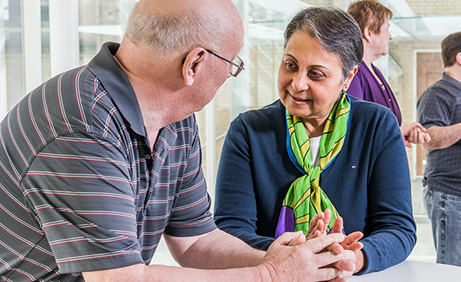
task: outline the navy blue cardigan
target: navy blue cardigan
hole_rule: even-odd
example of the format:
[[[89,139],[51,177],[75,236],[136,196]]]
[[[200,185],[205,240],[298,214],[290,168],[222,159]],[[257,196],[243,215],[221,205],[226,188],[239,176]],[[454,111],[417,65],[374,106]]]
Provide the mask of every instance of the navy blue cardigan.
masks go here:
[[[366,264],[361,274],[385,269],[406,259],[414,247],[416,240],[415,223],[412,215],[411,186],[406,152],[395,115],[388,109],[382,106],[350,97],[351,109],[344,146],[334,161],[320,175],[320,186],[330,199],[344,220],[346,234],[356,231],[362,231]],[[217,179],[215,209],[215,220],[219,228],[241,239],[256,248],[266,250],[273,241],[277,222],[283,199],[292,182],[303,174],[290,159],[287,150],[287,137],[285,109],[279,100],[268,106],[241,114],[232,122],[223,147]]]

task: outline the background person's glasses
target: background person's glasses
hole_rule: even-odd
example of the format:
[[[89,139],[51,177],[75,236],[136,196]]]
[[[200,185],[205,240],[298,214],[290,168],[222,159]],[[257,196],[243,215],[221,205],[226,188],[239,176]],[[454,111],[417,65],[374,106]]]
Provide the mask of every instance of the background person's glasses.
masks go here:
[[[230,73],[233,77],[237,77],[241,70],[244,70],[244,63],[242,59],[238,56],[232,61],[228,60],[212,51],[207,49],[204,49],[208,52],[225,61],[231,64],[232,66],[232,70]]]

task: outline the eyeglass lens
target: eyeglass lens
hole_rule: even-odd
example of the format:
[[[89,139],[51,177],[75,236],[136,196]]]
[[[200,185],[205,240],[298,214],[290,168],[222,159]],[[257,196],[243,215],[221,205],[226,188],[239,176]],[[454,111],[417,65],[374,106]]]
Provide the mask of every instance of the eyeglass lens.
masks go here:
[[[234,77],[238,75],[243,68],[243,60],[239,57],[237,56],[232,62],[236,65],[232,65],[232,71],[231,73]]]

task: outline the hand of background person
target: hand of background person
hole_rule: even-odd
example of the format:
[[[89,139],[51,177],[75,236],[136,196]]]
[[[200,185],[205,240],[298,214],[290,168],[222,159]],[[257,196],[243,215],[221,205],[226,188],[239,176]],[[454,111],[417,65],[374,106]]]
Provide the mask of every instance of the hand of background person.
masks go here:
[[[352,261],[355,256],[354,251],[337,248],[336,252],[329,249],[329,247],[344,241],[346,237],[342,233],[332,234],[311,239],[306,241],[306,238],[302,231],[297,232],[286,232],[276,239],[269,248],[263,260],[260,271],[268,271],[273,280],[282,281],[324,281],[331,280],[345,282],[346,280],[342,278],[344,273],[352,273],[355,267]],[[336,267],[335,263],[341,262],[340,268]]]
[[[426,130],[420,123],[416,122],[414,122],[410,124],[402,125],[400,128],[403,139],[406,147],[411,148],[411,143],[416,144],[423,144],[429,142],[430,142],[431,138],[429,134],[425,132],[427,131]]]

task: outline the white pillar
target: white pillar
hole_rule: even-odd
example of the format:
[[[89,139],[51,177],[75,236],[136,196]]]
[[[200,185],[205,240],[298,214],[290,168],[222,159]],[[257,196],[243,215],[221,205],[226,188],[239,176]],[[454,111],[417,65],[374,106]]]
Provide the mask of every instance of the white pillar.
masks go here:
[[[6,11],[3,6],[7,4],[0,0],[0,122],[7,113],[7,90],[6,67],[5,51],[6,43],[6,31],[4,25],[4,20],[7,16]]]
[[[233,0],[233,3],[236,7],[239,13],[243,23],[244,29],[244,45],[240,51],[239,55],[245,63],[245,70],[241,72],[237,78],[232,78],[231,83],[231,121],[240,113],[246,111],[250,108],[250,95],[249,91],[250,87],[250,71],[251,65],[250,60],[249,27],[249,0]]]
[[[23,43],[22,45],[24,61],[24,77],[25,95],[42,83],[42,59],[41,36],[41,13],[40,0],[22,0],[22,13],[23,29],[22,27]]]
[[[206,177],[207,189],[214,202],[217,168],[216,167],[216,135],[215,100],[213,99],[209,104],[205,106],[205,115],[206,123],[205,121],[206,131],[206,144],[205,148],[206,152]]]
[[[51,71],[51,77],[65,71],[76,67],[80,65],[79,56],[79,44],[78,21],[78,0],[49,0],[49,13],[50,35],[50,49]]]

